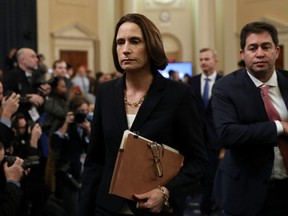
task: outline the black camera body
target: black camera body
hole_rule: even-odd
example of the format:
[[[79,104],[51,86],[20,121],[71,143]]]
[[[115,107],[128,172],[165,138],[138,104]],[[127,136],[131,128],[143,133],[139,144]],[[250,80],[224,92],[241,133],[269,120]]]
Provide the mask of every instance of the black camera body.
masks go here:
[[[19,102],[19,106],[21,107],[25,107],[23,108],[29,109],[31,108],[33,104],[31,102],[29,97],[27,96],[20,95]],[[14,92],[12,90],[8,90],[4,92],[4,96],[7,100]]]
[[[40,162],[39,164],[39,156],[31,156],[24,160],[24,161],[22,165],[23,169],[24,169],[33,168],[31,167],[39,166]],[[9,156],[5,155],[3,160],[2,163],[8,162],[8,166],[12,166],[14,163],[16,159],[16,156]]]
[[[87,115],[86,114],[82,112],[77,111],[75,112],[74,113],[74,122],[78,124],[80,124],[84,123],[87,118]]]

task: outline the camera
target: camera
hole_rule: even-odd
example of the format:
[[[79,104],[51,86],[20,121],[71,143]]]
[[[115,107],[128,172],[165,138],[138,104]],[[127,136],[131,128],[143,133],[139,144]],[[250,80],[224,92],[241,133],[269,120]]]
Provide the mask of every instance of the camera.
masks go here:
[[[84,123],[87,118],[87,115],[85,113],[77,111],[78,112],[74,112],[74,122],[78,124],[80,124]]]
[[[23,169],[26,169],[31,168],[37,166],[39,166],[40,162],[39,164],[39,156],[31,156],[24,160],[24,161],[22,165]],[[12,156],[8,155],[10,156],[5,155],[3,160],[2,163],[8,162],[8,166],[12,166],[14,163],[16,159],[16,156]]]
[[[27,109],[30,109],[32,106],[32,104],[29,97],[27,96],[25,96],[21,95],[19,99],[19,106],[23,107]],[[7,100],[13,93],[13,91],[12,90],[8,90],[4,92],[4,96]]]
[[[28,120],[27,123],[27,127],[30,127],[31,129],[32,130],[36,124],[37,123],[38,123],[42,130],[43,131],[49,131],[51,127],[51,123],[46,121],[42,122],[37,122],[39,121],[35,122],[31,120]]]

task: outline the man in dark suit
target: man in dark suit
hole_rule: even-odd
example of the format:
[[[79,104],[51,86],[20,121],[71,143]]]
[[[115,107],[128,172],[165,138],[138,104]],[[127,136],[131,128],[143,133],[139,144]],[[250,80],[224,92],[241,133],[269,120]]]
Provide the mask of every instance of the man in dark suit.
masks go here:
[[[220,79],[214,86],[212,91],[213,95],[212,104],[213,114],[217,131],[226,149],[224,158],[220,164],[216,175],[214,187],[214,196],[217,203],[224,208],[226,215],[265,216],[278,216],[288,215],[288,173],[282,155],[283,151],[280,152],[278,140],[280,136],[287,137],[288,133],[288,125],[287,121],[288,115],[287,109],[288,105],[288,84],[287,71],[280,71],[275,68],[275,62],[279,55],[278,38],[277,29],[272,25],[261,22],[256,22],[245,25],[241,31],[240,40],[240,54],[247,67],[234,72]],[[279,120],[270,120],[269,116],[270,112],[265,109],[264,102],[267,98],[271,98],[272,104],[278,113]],[[269,96],[262,98],[261,91],[262,86],[269,86]]]
[[[214,125],[213,120],[211,105],[211,91],[212,87],[216,81],[222,77],[216,71],[216,67],[218,62],[217,57],[216,51],[210,48],[204,48],[199,51],[199,56],[200,66],[202,70],[202,73],[191,78],[190,78],[188,82],[192,87],[195,95],[197,108],[200,118],[203,122],[203,128],[204,140],[208,155],[209,165],[201,182],[203,187],[201,204],[200,207],[202,215],[209,215],[213,211],[214,205],[211,199],[214,178],[219,161],[219,153],[222,146],[220,141],[218,140],[216,132]],[[208,78],[208,83],[206,84],[206,79]]]
[[[21,105],[18,111],[24,113],[28,117],[35,121],[39,118],[39,110],[38,108],[42,106],[44,102],[43,94],[47,94],[46,90],[47,91],[49,87],[48,85],[43,85],[39,89],[35,84],[36,80],[33,80],[32,74],[33,70],[38,70],[38,59],[36,54],[33,49],[27,48],[22,48],[18,50],[17,55],[18,67],[13,70],[8,72],[4,74],[3,82],[3,86],[6,91],[12,91],[16,93],[21,95],[21,101],[20,99]]]

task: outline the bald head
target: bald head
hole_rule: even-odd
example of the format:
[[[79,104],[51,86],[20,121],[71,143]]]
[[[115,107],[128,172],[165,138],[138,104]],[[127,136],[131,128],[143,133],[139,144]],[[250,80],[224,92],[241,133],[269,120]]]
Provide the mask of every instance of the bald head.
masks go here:
[[[17,59],[19,67],[23,70],[28,72],[32,72],[32,70],[34,70],[38,69],[38,59],[36,54],[35,51],[29,48],[22,48],[18,50],[17,55]]]

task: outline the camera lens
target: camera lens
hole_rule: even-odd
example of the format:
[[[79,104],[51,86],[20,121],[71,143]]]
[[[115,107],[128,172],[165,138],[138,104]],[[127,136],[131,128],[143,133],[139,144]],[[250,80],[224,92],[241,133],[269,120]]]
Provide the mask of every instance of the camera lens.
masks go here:
[[[82,124],[86,119],[86,114],[82,112],[75,112],[74,115],[74,122],[78,124]]]

